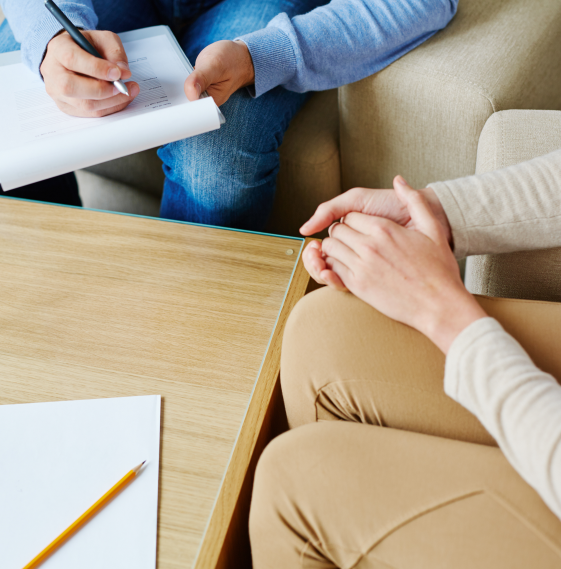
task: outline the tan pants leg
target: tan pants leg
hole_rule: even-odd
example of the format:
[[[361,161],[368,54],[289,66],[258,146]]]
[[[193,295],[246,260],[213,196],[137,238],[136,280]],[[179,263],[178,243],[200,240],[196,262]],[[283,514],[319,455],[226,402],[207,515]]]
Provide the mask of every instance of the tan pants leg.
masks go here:
[[[291,428],[312,422],[324,420],[345,420],[412,431],[483,444],[495,445],[494,441],[476,418],[444,393],[443,385],[445,357],[432,342],[415,330],[386,317],[351,294],[334,292],[326,287],[304,297],[296,306],[287,323],[282,349],[281,372],[282,391]],[[497,319],[522,345],[541,369],[561,379],[561,351],[558,346],[561,335],[561,304],[554,303],[478,297],[485,310]]]
[[[430,342],[414,330],[389,320],[351,295],[323,289],[303,299],[291,315],[285,335],[281,368],[283,393],[291,427],[323,421],[294,430],[275,440],[264,453],[257,471],[250,525],[255,568],[282,567],[431,568],[476,568],[561,567],[561,522],[550,512],[536,493],[515,473],[498,449],[434,437],[426,434],[491,445],[495,444],[478,420],[443,393],[444,357]],[[561,358],[556,347],[561,319],[561,305],[484,299],[480,301],[526,347],[538,365],[550,373],[561,372]],[[390,426],[396,429],[382,429],[370,425]]]
[[[299,427],[273,440],[262,455],[257,469],[250,518],[250,531],[254,569],[558,569],[561,565],[561,524],[539,497],[512,469],[498,448],[373,426],[331,421]]]

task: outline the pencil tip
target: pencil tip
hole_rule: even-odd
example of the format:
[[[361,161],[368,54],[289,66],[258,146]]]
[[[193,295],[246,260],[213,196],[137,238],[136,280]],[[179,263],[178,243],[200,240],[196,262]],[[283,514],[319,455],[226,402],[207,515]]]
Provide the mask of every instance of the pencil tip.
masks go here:
[[[135,474],[138,474],[139,472],[146,463],[148,461],[144,460],[143,462],[136,467],[132,469]]]

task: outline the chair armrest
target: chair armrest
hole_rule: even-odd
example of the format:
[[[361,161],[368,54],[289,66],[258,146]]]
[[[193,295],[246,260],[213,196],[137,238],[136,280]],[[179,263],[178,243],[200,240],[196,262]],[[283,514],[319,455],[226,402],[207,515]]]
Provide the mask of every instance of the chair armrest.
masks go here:
[[[536,2],[529,0],[492,1],[486,0],[460,0],[457,15],[449,25],[422,45],[377,74],[340,89],[341,150],[343,190],[353,186],[390,187],[393,176],[402,174],[415,186],[422,187],[431,182],[474,174],[479,136],[488,118],[495,112],[512,108],[561,109],[561,51],[558,46],[561,35],[561,1]]]
[[[483,128],[478,145],[476,173],[479,174],[500,169],[533,159],[561,148],[561,111],[519,110],[510,110],[496,113],[492,115]]]
[[[472,293],[498,297],[561,302],[561,248],[556,248],[496,255],[485,255],[469,257],[467,261],[465,282],[467,287]],[[477,173],[483,173],[503,168],[535,158],[561,148],[561,111],[510,110],[494,114],[486,123],[479,142],[477,157]]]

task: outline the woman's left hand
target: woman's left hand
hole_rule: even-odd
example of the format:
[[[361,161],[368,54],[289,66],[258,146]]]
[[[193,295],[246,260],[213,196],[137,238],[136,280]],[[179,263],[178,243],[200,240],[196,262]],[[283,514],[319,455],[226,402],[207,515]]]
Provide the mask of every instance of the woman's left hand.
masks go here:
[[[327,268],[321,272],[321,278],[327,282],[341,282],[352,293],[391,318],[412,326],[427,336],[445,353],[459,333],[474,321],[487,315],[475,299],[465,288],[461,279],[458,266],[441,223],[437,219],[422,194],[411,188],[399,177],[395,184],[396,193],[406,206],[416,229],[407,229],[387,219],[359,213],[350,213],[345,216],[344,223],[336,223],[330,229],[330,237],[323,241],[321,248]]]

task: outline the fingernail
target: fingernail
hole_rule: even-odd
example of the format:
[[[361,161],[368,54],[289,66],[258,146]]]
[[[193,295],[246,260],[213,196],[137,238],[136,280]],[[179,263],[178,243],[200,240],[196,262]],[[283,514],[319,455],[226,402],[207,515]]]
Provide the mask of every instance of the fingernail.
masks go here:
[[[401,185],[408,185],[408,184],[405,180],[401,175],[398,175],[396,181]]]
[[[111,81],[115,81],[119,79],[121,75],[119,70],[115,68],[113,68],[109,71],[108,75],[108,79]]]
[[[120,92],[117,88],[118,87],[114,87],[113,90],[113,96],[115,96],[121,93]]]
[[[130,69],[128,63],[121,61],[119,62],[116,63],[116,64],[119,68],[123,70],[130,71]]]
[[[201,87],[199,83],[195,83],[195,88],[197,92],[197,97],[200,97],[202,91]]]

